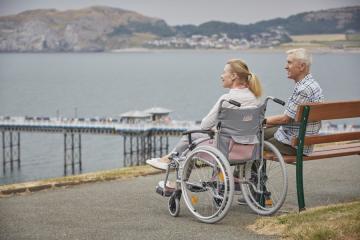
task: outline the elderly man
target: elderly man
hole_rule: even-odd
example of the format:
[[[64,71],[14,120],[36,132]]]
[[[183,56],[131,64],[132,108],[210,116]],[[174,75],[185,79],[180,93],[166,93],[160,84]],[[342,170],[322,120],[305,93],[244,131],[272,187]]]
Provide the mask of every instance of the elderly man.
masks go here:
[[[293,122],[296,114],[297,108],[300,104],[308,102],[322,102],[324,97],[323,98],[322,90],[319,85],[314,79],[310,73],[311,60],[311,56],[304,48],[300,48],[287,51],[287,63],[285,67],[288,74],[288,78],[295,81],[295,86],[293,91],[287,102],[285,112],[281,115],[271,116],[266,118],[266,123],[268,127],[265,131],[265,139],[267,140],[277,147],[282,154],[295,155],[297,150],[291,146],[291,138],[298,135],[299,126],[291,125]],[[312,122],[307,125],[306,135],[310,135],[318,133],[321,126],[321,122]],[[304,146],[304,154],[307,155],[311,153],[313,148],[312,146]]]

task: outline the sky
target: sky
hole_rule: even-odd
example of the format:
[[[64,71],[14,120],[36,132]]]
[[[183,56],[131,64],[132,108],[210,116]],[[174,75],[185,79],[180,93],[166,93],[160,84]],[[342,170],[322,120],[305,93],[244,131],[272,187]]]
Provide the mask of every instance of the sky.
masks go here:
[[[307,11],[311,11],[348,6],[360,5],[360,0],[246,0],[248,1],[240,0],[0,0],[0,15],[9,15],[32,9],[54,8],[59,10],[76,9],[97,5],[107,6],[120,8],[137,12],[150,17],[155,17],[163,19],[170,25],[196,24],[197,25],[208,21],[215,20],[226,22],[233,22],[241,24],[247,24],[279,17],[285,18],[291,15]]]

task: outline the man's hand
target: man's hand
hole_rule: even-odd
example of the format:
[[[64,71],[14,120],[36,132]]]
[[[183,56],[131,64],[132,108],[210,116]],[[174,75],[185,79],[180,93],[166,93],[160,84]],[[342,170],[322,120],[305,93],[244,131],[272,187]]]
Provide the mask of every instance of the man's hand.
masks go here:
[[[288,116],[284,114],[282,115],[280,115],[270,116],[266,118],[266,124],[267,126],[276,125],[284,125],[290,123],[290,122],[292,119]]]

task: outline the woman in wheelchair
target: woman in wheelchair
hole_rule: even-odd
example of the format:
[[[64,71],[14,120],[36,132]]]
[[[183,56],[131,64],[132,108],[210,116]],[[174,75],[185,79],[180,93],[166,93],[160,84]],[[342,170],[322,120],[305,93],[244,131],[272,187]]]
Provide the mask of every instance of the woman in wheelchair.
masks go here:
[[[229,93],[222,95],[210,111],[203,119],[201,123],[201,130],[194,130],[183,132],[184,136],[169,155],[159,158],[147,160],[148,164],[156,168],[166,170],[164,181],[160,181],[155,191],[165,197],[169,197],[168,208],[170,215],[175,217],[179,215],[180,209],[180,198],[182,197],[190,212],[199,220],[206,223],[214,223],[220,221],[227,213],[231,206],[234,194],[239,186],[245,201],[252,210],[261,215],[270,215],[276,212],[284,203],[287,191],[287,173],[283,158],[275,146],[264,140],[264,119],[267,103],[270,99],[284,106],[284,101],[268,96],[262,104],[258,99],[261,95],[261,86],[259,81],[242,60],[234,59],[228,61],[221,76],[223,87],[230,89]],[[175,169],[176,183],[168,181],[171,169]],[[233,165],[238,172],[233,173]],[[275,157],[270,159],[268,154]]]
[[[241,104],[241,107],[250,107],[259,105],[259,99],[262,93],[262,88],[259,80],[256,75],[252,73],[246,63],[239,59],[231,59],[226,64],[220,78],[221,78],[223,87],[230,89],[229,92],[221,96],[206,116],[201,120],[201,130],[210,130],[215,128],[218,109],[222,100],[228,100],[232,99]],[[158,169],[167,170],[169,162],[170,164],[169,154],[160,158],[155,158],[147,160],[146,163]],[[178,143],[172,151],[181,154],[189,145],[188,139],[185,135]],[[191,135],[192,141],[201,138],[208,137],[208,134],[200,133],[195,133]],[[237,108],[236,106],[227,102],[224,102],[224,107],[231,108]],[[171,188],[175,188],[175,183],[168,182],[166,187]]]

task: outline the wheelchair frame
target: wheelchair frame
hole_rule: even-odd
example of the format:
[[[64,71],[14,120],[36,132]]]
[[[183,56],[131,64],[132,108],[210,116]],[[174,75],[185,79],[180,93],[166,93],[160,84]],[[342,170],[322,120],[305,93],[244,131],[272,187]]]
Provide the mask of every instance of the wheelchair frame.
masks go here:
[[[232,171],[231,166],[240,165],[239,178],[236,179],[246,202],[252,210],[261,215],[271,215],[281,208],[285,200],[287,192],[287,175],[285,163],[282,156],[276,147],[264,140],[263,119],[261,119],[259,130],[260,130],[260,154],[259,159],[255,159],[239,162],[230,162],[220,150],[212,146],[198,146],[202,143],[210,139],[214,139],[214,132],[210,130],[196,130],[184,132],[183,135],[188,135],[189,143],[188,148],[180,155],[177,153],[171,153],[170,157],[171,161],[166,172],[164,183],[164,189],[168,180],[171,169],[175,169],[176,179],[176,190],[171,194],[168,203],[168,207],[170,215],[175,217],[179,215],[180,211],[180,199],[182,195],[188,208],[194,217],[204,223],[214,223],[219,221],[224,218],[230,209],[235,191],[234,177]],[[285,103],[279,99],[271,97],[267,97],[262,106],[265,114],[268,101],[271,100],[279,104],[284,105]],[[207,138],[203,138],[192,141],[191,136],[192,133],[205,133],[210,136]],[[276,156],[275,160],[265,160],[263,154],[265,148]],[[240,103],[233,100],[221,100],[219,108],[219,114],[222,110],[223,102],[227,102],[240,108]],[[270,176],[271,169],[269,165],[275,168],[280,168],[280,176]],[[165,197],[169,197],[166,193],[165,189],[161,190],[157,189],[158,193]],[[276,178],[274,185],[268,183]],[[275,193],[279,187],[281,193]],[[218,131],[221,126],[217,125]]]

